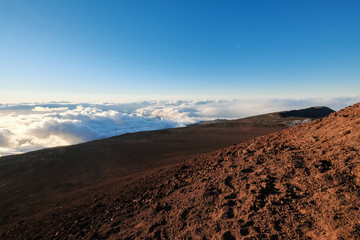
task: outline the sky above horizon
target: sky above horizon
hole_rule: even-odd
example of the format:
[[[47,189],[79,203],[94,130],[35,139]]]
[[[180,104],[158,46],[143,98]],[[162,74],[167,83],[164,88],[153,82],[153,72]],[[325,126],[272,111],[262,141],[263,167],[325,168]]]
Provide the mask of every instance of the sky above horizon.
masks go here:
[[[281,98],[350,97],[360,96],[360,1],[153,1],[34,1],[2,0],[0,6],[0,102],[69,101],[94,102],[160,99],[178,99]]]

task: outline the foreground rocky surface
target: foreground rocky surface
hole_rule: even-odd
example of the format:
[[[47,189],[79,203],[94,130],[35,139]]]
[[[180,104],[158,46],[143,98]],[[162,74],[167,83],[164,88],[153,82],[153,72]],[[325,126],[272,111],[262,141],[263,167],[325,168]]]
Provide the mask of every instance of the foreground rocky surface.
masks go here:
[[[58,202],[47,212],[22,221],[1,236],[5,239],[37,238],[44,239],[226,239],[360,239],[360,103],[321,119],[262,137],[208,154],[202,155],[179,164],[162,169],[154,170],[143,176],[123,178],[77,192]]]

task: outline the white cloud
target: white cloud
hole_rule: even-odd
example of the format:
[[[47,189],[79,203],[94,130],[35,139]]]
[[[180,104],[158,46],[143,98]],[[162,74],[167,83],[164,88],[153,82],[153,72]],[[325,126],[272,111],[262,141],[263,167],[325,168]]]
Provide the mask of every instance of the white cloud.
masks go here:
[[[0,146],[5,147],[9,146],[10,144],[9,140],[12,134],[9,130],[5,129],[0,129]]]
[[[67,109],[69,108],[65,107],[54,108],[46,107],[37,106],[33,108],[32,111],[39,112],[59,112],[69,110]]]
[[[337,110],[360,101],[359,98],[330,98],[308,99],[278,99],[256,100],[229,100],[179,101],[152,101],[118,104],[74,104],[70,103],[26,104],[0,104],[0,156],[24,152],[41,148],[72,144],[133,132],[185,126],[196,122],[222,118],[231,119],[271,112],[309,107],[317,105],[325,105]]]

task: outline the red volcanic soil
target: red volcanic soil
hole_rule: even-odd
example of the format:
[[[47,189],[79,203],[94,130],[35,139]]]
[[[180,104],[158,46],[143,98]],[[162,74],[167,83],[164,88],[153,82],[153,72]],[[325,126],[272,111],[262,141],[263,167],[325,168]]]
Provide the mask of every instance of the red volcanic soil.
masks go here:
[[[99,184],[74,191],[61,197],[45,210],[19,221],[1,235],[3,239],[226,239],[360,239],[360,103],[321,119],[261,137],[210,153],[193,157],[186,161],[165,167],[123,177],[119,179],[108,179]]]
[[[160,130],[127,134],[115,137],[71,146],[45,149],[24,154],[4,157],[0,158],[0,233],[4,231],[10,226],[29,217],[41,214],[46,211],[63,198],[71,199],[68,194],[81,189],[108,181],[131,175],[131,180],[148,170],[184,161],[200,154],[210,152],[237,143],[244,142],[259,136],[284,129],[289,127],[288,123],[309,118],[325,116],[334,111],[325,107],[316,107],[307,109],[267,114],[230,121],[213,121],[182,128]]]

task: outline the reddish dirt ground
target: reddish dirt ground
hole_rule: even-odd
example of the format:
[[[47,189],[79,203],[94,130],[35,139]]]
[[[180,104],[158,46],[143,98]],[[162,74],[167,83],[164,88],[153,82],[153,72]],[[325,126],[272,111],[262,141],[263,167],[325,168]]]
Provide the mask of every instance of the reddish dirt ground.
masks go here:
[[[360,103],[322,119],[261,137],[207,154],[196,156],[184,162],[117,179],[109,178],[98,184],[77,190],[60,197],[45,209],[20,220],[0,236],[5,239],[360,239],[360,143]]]
[[[127,134],[115,137],[66,147],[53,148],[0,158],[0,232],[19,221],[42,211],[46,211],[56,202],[71,192],[109,180],[134,174],[138,174],[157,167],[161,167],[186,160],[199,154],[208,152],[237,143],[246,141],[265,134],[281,130],[290,127],[283,123],[314,117],[325,116],[331,113],[331,109],[324,107],[316,107],[300,110],[267,114],[235,120],[207,122],[189,127]]]

